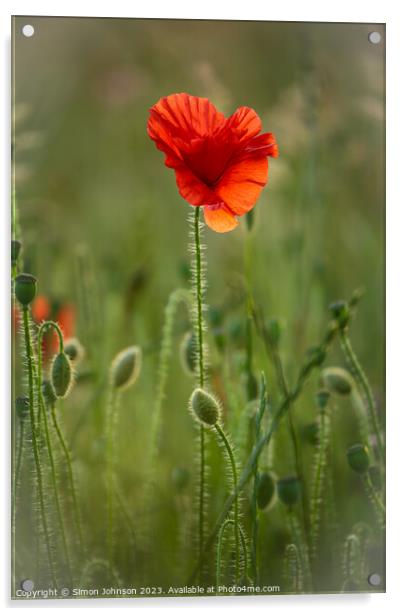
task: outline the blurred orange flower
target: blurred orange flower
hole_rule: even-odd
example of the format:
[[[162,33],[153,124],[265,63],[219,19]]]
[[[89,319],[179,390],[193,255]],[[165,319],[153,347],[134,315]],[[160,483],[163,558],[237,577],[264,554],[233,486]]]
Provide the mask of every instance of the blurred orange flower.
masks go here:
[[[237,217],[244,215],[253,208],[268,178],[268,156],[278,157],[278,149],[275,138],[271,133],[260,133],[262,126],[260,118],[254,110],[248,107],[240,107],[228,118],[218,111],[208,99],[181,93],[162,98],[151,108],[147,128],[148,134],[155,143],[158,149],[166,154],[165,165],[175,170],[177,186],[182,197],[192,206],[203,206],[205,222],[209,227],[218,232],[228,232],[238,225]]]
[[[38,295],[34,300],[31,307],[33,319],[38,323],[48,319],[50,315],[51,311],[51,306],[49,301],[46,296],[42,295]]]

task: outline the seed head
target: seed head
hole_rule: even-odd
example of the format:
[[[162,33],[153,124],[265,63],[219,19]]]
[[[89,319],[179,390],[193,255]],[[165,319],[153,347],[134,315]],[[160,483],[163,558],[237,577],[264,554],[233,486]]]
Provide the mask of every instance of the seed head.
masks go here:
[[[213,395],[200,388],[196,388],[193,392],[190,399],[190,410],[198,421],[209,427],[214,426],[219,421],[220,413],[220,405]]]
[[[297,477],[293,476],[289,476],[283,478],[278,481],[277,486],[277,490],[279,498],[285,505],[291,506],[297,503],[301,496],[301,482]]]
[[[36,285],[37,281],[35,277],[30,274],[23,273],[18,275],[15,279],[15,295],[17,299],[23,306],[27,306],[31,303],[34,298],[36,294]]]
[[[368,450],[367,446],[359,443],[350,447],[347,452],[347,457],[349,465],[355,472],[361,474],[365,474],[369,467],[370,463]]]
[[[135,384],[140,372],[142,355],[140,347],[136,346],[131,346],[118,353],[112,362],[110,371],[112,388],[122,390],[126,389]]]

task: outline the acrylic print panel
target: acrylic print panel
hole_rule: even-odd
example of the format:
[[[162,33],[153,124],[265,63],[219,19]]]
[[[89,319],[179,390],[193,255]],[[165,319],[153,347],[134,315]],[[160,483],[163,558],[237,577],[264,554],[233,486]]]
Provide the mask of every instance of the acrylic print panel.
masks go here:
[[[13,18],[13,105],[12,280],[13,296],[12,597],[21,599],[58,598],[381,592],[385,590],[384,550],[385,424],[384,389],[384,26],[380,24],[240,22],[31,17]]]

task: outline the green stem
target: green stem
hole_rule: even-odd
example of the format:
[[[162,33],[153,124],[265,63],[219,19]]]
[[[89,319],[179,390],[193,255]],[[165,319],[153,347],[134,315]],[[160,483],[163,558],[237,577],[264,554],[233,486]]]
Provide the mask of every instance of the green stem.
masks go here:
[[[12,560],[13,574],[12,583],[13,593],[15,593],[16,587],[16,523],[17,507],[18,493],[24,449],[24,421],[22,418],[19,423],[19,434],[18,443],[16,449],[16,455],[14,458],[14,473],[13,488],[12,511]]]
[[[236,464],[232,448],[221,426],[217,423],[215,424],[215,428],[225,447],[230,463],[233,481],[233,489],[236,495],[234,501],[234,525],[235,547],[235,583],[238,584],[239,580],[240,559],[239,548],[239,509],[237,489],[238,484]]]
[[[385,454],[383,442],[378,420],[374,399],[367,377],[353,350],[350,340],[345,329],[340,330],[340,340],[343,351],[358,382],[364,394],[371,423],[371,426],[376,436],[378,446],[378,450],[383,464],[385,464]]]
[[[369,475],[366,473],[363,478],[365,487],[368,495],[373,505],[377,518],[379,526],[383,531],[385,528],[385,507],[381,499],[377,493],[374,487]]]
[[[85,544],[82,529],[80,511],[78,503],[77,493],[74,478],[71,456],[69,449],[56,414],[55,405],[51,404],[51,415],[54,427],[66,460],[68,476],[72,498],[74,512],[75,522],[77,530],[80,547],[85,552]]]
[[[304,479],[304,475],[300,450],[293,416],[294,414],[294,409],[292,404],[290,404],[288,410],[287,416],[288,420],[288,426],[292,444],[296,473],[302,485],[302,501],[303,523],[303,528],[306,541],[308,541],[308,527],[309,529],[308,514],[307,493]],[[281,358],[277,345],[273,343],[269,332],[262,320],[254,309],[253,316],[256,324],[262,336],[267,355],[273,363],[279,385],[285,398],[289,396],[289,390],[285,375]]]
[[[203,314],[203,281],[202,260],[200,230],[200,208],[195,206],[194,217],[194,238],[195,260],[195,289],[196,311],[197,344],[198,364],[198,378],[199,386],[203,388],[205,379],[204,352],[204,342],[203,337],[204,333]],[[204,426],[200,425],[199,430],[199,453],[200,457],[199,496],[199,512],[198,523],[199,545],[199,557],[203,552],[204,546],[205,490],[205,430]]]
[[[59,338],[60,353],[63,349],[63,337],[60,329],[56,323],[49,321],[42,324],[39,329],[38,335],[36,389],[37,387],[37,405],[43,418],[43,422],[45,430],[45,437],[49,460],[57,513],[61,534],[62,543],[69,577],[70,583],[73,584],[71,563],[68,549],[67,538],[63,516],[56,472],[56,468],[48,422],[42,390],[42,347],[43,335],[46,329],[52,327],[57,331]]]
[[[118,402],[118,393],[112,389],[110,393],[110,401],[107,409],[106,422],[106,493],[107,515],[107,528],[106,539],[108,559],[111,568],[113,567],[114,537],[114,506],[113,497],[114,475],[115,433],[117,408]]]
[[[222,525],[218,533],[217,552],[216,580],[216,589],[219,594],[220,579],[221,575],[222,550],[224,533],[226,529],[229,525],[234,525],[234,521],[228,518]],[[245,538],[243,530],[239,528],[240,533],[240,537],[242,545],[243,557],[243,577],[245,577],[247,572],[247,562],[248,558],[247,553],[247,547]]]
[[[320,367],[325,359],[328,348],[332,342],[337,332],[336,328],[330,327],[326,333],[324,338],[314,354],[302,365],[295,386],[283,400],[274,414],[267,432],[261,436],[258,442],[256,443],[240,477],[237,487],[227,499],[205,544],[204,550],[194,570],[189,578],[189,584],[193,581],[196,574],[201,566],[206,553],[212,546],[219,529],[226,518],[237,496],[247,483],[252,475],[255,466],[264,447],[268,445],[282,418],[289,409],[289,405],[297,399],[301,393],[305,384],[314,368]]]
[[[37,439],[37,428],[35,420],[34,407],[35,402],[34,397],[34,360],[29,321],[29,310],[27,306],[23,306],[23,317],[25,344],[28,369],[29,406],[33,449],[37,482],[37,486],[42,524],[46,549],[48,558],[53,585],[57,587],[56,577],[54,569],[48,525],[45,506],[44,491],[42,469],[40,458],[39,447]]]
[[[316,453],[314,475],[312,496],[311,499],[311,557],[314,561],[316,557],[318,539],[320,530],[321,514],[321,510],[323,499],[323,494],[326,476],[326,471],[328,464],[328,454],[330,423],[330,419],[326,409],[321,409],[320,414],[319,433],[318,438],[319,442],[318,449]]]

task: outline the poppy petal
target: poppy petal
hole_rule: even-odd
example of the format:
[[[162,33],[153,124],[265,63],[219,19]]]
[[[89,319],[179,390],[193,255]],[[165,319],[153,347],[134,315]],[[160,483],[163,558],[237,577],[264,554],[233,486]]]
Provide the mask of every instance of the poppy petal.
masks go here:
[[[237,219],[230,211],[223,207],[210,206],[206,206],[204,209],[204,219],[206,224],[213,230],[217,232],[222,233],[228,232],[232,230],[239,224]]]
[[[237,109],[228,119],[227,123],[229,127],[237,132],[241,143],[257,135],[261,131],[262,125],[261,120],[257,113],[252,109],[243,105]]]
[[[193,172],[189,168],[182,164],[182,165],[175,167],[176,182],[180,195],[192,206],[213,205],[220,201],[219,199],[213,191],[209,189],[207,185],[195,176]]]
[[[259,196],[262,189],[266,185],[268,174],[268,162],[266,157],[259,157],[257,158],[246,158],[241,160],[229,167],[214,190],[214,191],[227,205],[236,215],[240,216],[248,212],[255,204]]]
[[[263,156],[271,156],[275,158],[279,157],[279,150],[276,141],[275,136],[271,133],[265,133],[252,138],[249,142],[245,148],[243,153],[247,154],[249,153],[254,155]]]

